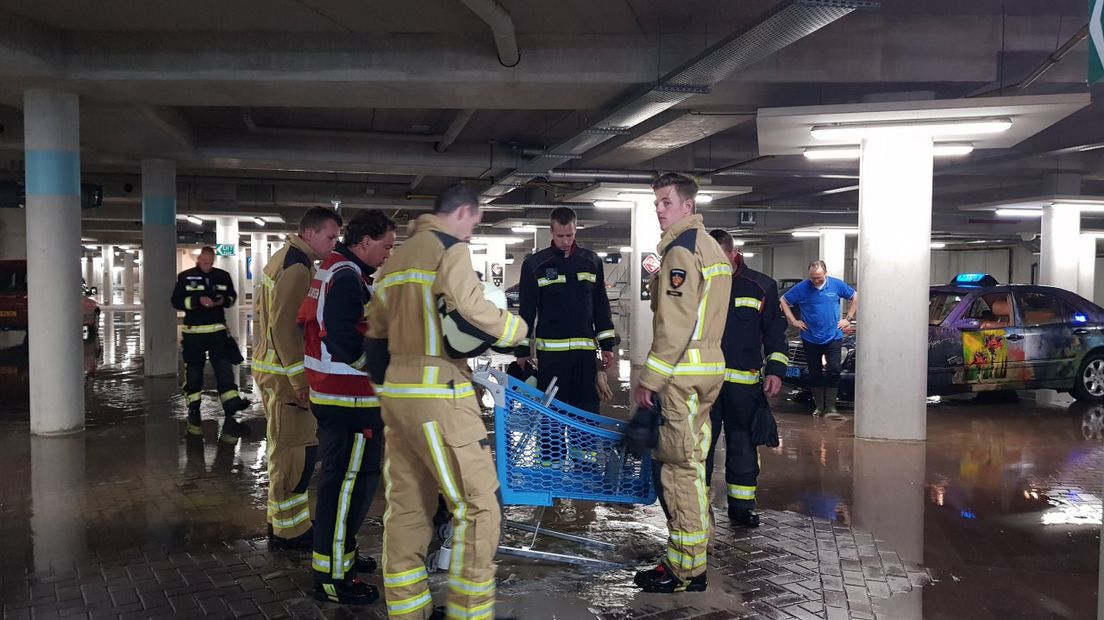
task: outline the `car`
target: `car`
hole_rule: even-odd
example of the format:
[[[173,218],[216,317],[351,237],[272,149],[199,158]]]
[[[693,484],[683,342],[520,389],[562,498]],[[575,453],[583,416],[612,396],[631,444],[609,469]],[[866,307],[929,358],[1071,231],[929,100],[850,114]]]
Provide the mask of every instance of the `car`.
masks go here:
[[[509,287],[505,290],[505,294],[508,308],[517,308],[519,305],[519,283]]]
[[[28,326],[27,272],[27,260],[1,260],[0,265],[0,330],[26,330]],[[81,312],[84,338],[89,339],[97,333],[101,309],[93,297],[97,292],[95,287],[89,288],[82,283]]]
[[[1050,389],[1069,393],[1080,402],[1104,403],[1104,308],[1072,292],[1054,287],[1038,285],[1000,284],[988,274],[959,274],[947,285],[931,286],[929,296],[928,396],[1011,390]],[[855,337],[851,335],[844,339],[840,391],[841,398],[853,399],[855,370]],[[790,341],[790,365],[783,383],[802,390],[807,381],[807,365],[797,339]]]

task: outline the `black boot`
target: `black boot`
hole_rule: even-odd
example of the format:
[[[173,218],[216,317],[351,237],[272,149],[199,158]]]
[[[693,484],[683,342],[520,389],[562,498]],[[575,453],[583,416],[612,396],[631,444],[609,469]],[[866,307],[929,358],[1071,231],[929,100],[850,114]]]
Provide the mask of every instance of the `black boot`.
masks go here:
[[[661,563],[653,569],[637,572],[633,582],[645,592],[655,593],[700,592],[707,590],[707,578],[705,572],[688,580],[684,580],[677,578],[665,563]]]
[[[445,620],[447,616],[446,615],[446,606],[439,606],[434,608],[434,610],[430,617],[430,620]],[[494,620],[516,620],[515,618],[509,617],[505,617],[496,615]]]
[[[358,551],[355,556],[354,569],[359,573],[369,574],[375,572],[377,568],[377,562],[373,557],[361,554]]]
[[[746,528],[755,528],[759,527],[760,521],[759,515],[748,508],[742,508],[734,506],[729,506],[728,511],[730,522],[734,525]]]
[[[196,402],[188,406],[187,424],[186,431],[188,435],[199,436],[203,436],[202,423],[200,411],[200,403]]]
[[[223,403],[223,405],[225,416],[229,419],[233,419],[234,414],[247,409],[251,406],[251,402],[239,396],[237,396]]]
[[[313,527],[302,534],[293,538],[284,538],[275,535],[271,525],[268,526],[268,545],[270,549],[285,551],[311,551],[313,543]]]
[[[374,586],[361,582],[358,578],[335,583],[317,583],[314,588],[314,598],[319,601],[337,603],[347,605],[366,605],[374,603],[379,597],[379,592]]]

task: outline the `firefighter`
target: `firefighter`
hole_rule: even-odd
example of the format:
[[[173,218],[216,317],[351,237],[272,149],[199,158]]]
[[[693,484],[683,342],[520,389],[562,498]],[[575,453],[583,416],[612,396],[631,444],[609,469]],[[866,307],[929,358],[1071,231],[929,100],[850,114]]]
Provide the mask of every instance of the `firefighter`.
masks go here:
[[[267,516],[270,548],[309,551],[313,541],[311,526],[313,507],[307,492],[317,457],[317,426],[309,406],[309,387],[303,360],[304,338],[297,324],[298,310],[305,299],[315,272],[315,263],[333,250],[343,220],[334,210],[314,206],[301,217],[297,233],[287,235],[285,245],[272,256],[261,275],[261,287],[255,296],[252,375],[261,393],[267,421],[266,452],[269,480],[269,492]]]
[[[757,447],[761,441],[769,444],[773,440],[757,436],[761,427],[769,435],[769,428],[776,428],[766,399],[779,393],[788,362],[785,332],[787,323],[780,310],[777,286],[773,279],[746,266],[729,233],[719,229],[709,232],[729,258],[733,269],[731,297],[722,343],[725,360],[725,380],[719,397],[711,412],[712,437],[706,462],[706,486],[711,484],[715,450],[723,426],[726,450],[725,480],[727,485],[728,514],[732,523],[748,528],[759,527],[759,516],[755,513],[757,477],[760,469]]]
[[[318,424],[319,456],[321,462],[313,540],[312,566],[315,599],[346,604],[369,604],[378,599],[378,590],[356,578],[357,572],[372,572],[376,565],[374,559],[358,554],[356,537],[378,485],[383,435],[377,395],[365,367],[364,341],[370,297],[369,277],[390,255],[395,242],[395,223],[377,209],[359,212],[348,222],[343,241],[325,258],[315,275],[297,317],[305,335],[304,360],[309,387],[309,402]]]
[[[665,559],[653,569],[637,572],[634,582],[646,592],[706,591],[706,565],[711,519],[706,483],[705,460],[711,436],[708,413],[720,392],[725,366],[721,342],[730,294],[732,268],[721,249],[703,228],[701,215],[694,214],[698,183],[684,175],[669,172],[653,181],[656,212],[663,235],[657,247],[662,257],[660,270],[650,283],[653,318],[653,343],[633,394],[636,406],[649,411],[658,397],[663,420],[653,454],[659,468],[659,492],[668,517],[669,539]]]
[[[605,291],[603,261],[592,251],[578,246],[575,240],[577,214],[568,207],[557,207],[550,214],[551,246],[533,254],[522,265],[519,286],[519,315],[531,328],[515,353],[522,368],[529,363],[532,343],[536,347],[538,388],[545,391],[552,378],[556,378],[557,399],[578,408],[595,413],[599,412],[599,397],[595,383],[596,363],[595,350],[600,347],[603,369],[613,364],[615,337],[609,301]]]
[[[187,433],[193,435],[202,435],[200,408],[201,395],[204,379],[204,367],[208,357],[213,368],[220,400],[226,417],[231,419],[235,413],[248,408],[250,403],[241,397],[235,379],[234,365],[240,364],[243,360],[237,344],[228,332],[224,310],[233,306],[237,298],[230,273],[214,267],[215,253],[212,247],[203,247],[196,259],[196,266],[179,273],[172,296],[172,305],[185,313],[182,335],[182,354],[186,367],[186,378],[184,390],[188,411]]]
[[[386,437],[384,475],[388,509],[384,517],[383,575],[388,616],[414,620],[429,618],[494,618],[495,555],[499,540],[501,517],[496,492],[499,484],[466,359],[450,356],[451,347],[443,336],[441,313],[464,332],[498,347],[513,349],[528,332],[524,321],[488,301],[472,267],[467,241],[482,217],[476,192],[457,184],[438,195],[432,214],[421,215],[414,223],[412,235],[396,252],[377,280],[377,297],[370,312],[368,348],[372,377],[385,379],[381,392]],[[439,492],[453,515],[453,536],[446,608],[433,609],[426,568],[426,554]]]

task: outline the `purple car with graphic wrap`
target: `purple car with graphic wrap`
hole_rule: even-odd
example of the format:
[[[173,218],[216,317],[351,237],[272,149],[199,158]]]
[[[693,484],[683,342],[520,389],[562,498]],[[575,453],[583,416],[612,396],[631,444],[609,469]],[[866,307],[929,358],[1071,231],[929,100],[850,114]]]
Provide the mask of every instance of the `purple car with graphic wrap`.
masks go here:
[[[931,286],[929,305],[928,395],[936,395],[1005,390],[1052,389],[1069,393],[1078,400],[1104,403],[1104,309],[1072,292],[1048,286],[1032,285],[1001,285],[991,276],[984,274],[959,274],[949,285]],[[855,368],[855,340],[853,334],[844,340],[840,388],[841,399],[853,399]],[[804,389],[807,374],[806,363],[797,339],[790,342],[790,364],[784,384]]]

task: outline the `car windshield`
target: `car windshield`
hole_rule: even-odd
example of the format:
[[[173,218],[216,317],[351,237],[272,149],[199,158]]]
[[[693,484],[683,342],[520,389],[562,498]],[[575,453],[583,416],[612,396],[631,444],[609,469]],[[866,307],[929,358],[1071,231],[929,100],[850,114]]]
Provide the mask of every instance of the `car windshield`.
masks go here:
[[[22,292],[27,291],[26,272],[20,269],[0,268],[0,293],[7,293]]]
[[[940,325],[964,297],[963,295],[958,293],[938,292],[931,292],[929,299],[929,325],[935,326]]]

